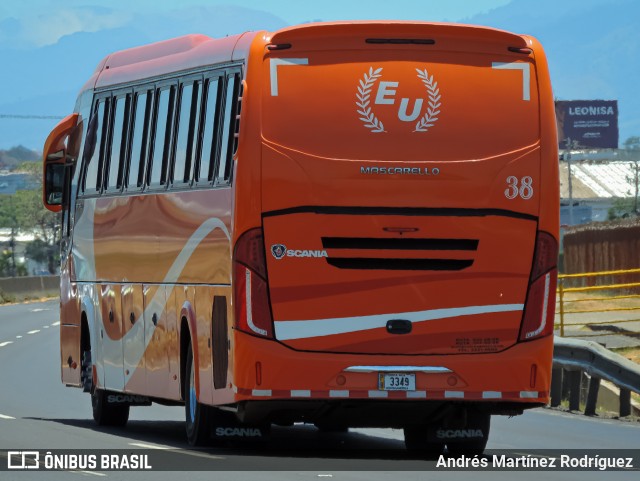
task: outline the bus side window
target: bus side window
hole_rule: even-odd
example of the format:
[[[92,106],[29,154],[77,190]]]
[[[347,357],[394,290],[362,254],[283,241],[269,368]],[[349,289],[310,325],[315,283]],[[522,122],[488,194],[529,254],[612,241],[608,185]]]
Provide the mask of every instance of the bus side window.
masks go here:
[[[113,120],[111,132],[110,152],[107,156],[108,162],[105,172],[106,181],[105,186],[105,190],[112,193],[121,191],[127,141],[128,123],[130,104],[130,95],[118,97],[114,99],[114,107],[112,110]]]
[[[172,171],[172,179],[174,184],[182,184],[189,183],[191,178],[191,166],[195,151],[199,115],[200,111],[199,91],[200,87],[200,82],[196,82],[182,85],[180,90],[179,113],[178,117],[174,165]]]
[[[106,137],[108,122],[108,107],[109,99],[100,99],[94,113],[95,118],[90,121],[96,123],[91,126],[92,131],[91,135],[96,137],[90,139],[91,141],[86,150],[85,155],[85,172],[82,192],[86,195],[94,195],[100,193],[100,187],[102,179],[101,172],[102,165],[101,160],[105,145],[103,141]]]
[[[167,164],[170,157],[173,117],[175,98],[175,87],[172,86],[159,89],[156,104],[155,127],[155,133],[153,141],[153,149],[150,156],[151,158],[149,163],[150,171],[147,176],[147,184],[152,188],[156,188],[165,186],[167,182]]]
[[[226,93],[223,123],[219,166],[217,170],[216,183],[221,184],[228,183],[230,177],[230,173],[235,140],[234,135],[236,123],[236,116],[238,100],[239,75],[235,73],[227,76]]]
[[[140,92],[135,95],[135,105],[133,108],[133,116],[131,134],[131,142],[130,157],[128,167],[128,173],[126,183],[128,192],[140,190],[143,184],[147,146],[149,142],[149,129],[152,100],[152,96],[150,92]]]
[[[212,182],[213,178],[213,172],[215,167],[218,142],[218,134],[220,102],[220,92],[222,84],[219,77],[216,77],[205,80],[203,100],[204,109],[202,115],[201,129],[202,133],[202,145],[199,159],[195,162],[194,180],[197,185],[206,185]]]

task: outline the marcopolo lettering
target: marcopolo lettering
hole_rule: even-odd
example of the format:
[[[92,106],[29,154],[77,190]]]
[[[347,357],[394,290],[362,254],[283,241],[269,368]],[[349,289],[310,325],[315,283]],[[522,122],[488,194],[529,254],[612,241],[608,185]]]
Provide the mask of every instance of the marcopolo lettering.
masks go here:
[[[360,173],[366,175],[406,175],[429,176],[435,176],[440,174],[440,168],[421,168],[415,167],[411,168],[405,167],[368,167],[360,166]]]

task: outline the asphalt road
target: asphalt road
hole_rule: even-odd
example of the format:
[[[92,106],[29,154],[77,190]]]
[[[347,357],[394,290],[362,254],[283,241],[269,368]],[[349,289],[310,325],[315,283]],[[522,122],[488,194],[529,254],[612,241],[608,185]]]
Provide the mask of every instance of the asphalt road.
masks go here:
[[[357,429],[344,434],[323,434],[308,425],[273,429],[271,441],[265,446],[234,445],[198,450],[189,449],[184,436],[183,408],[158,406],[133,408],[129,423],[125,429],[99,428],[92,422],[89,396],[78,389],[66,388],[60,383],[59,360],[59,318],[57,300],[41,303],[0,306],[0,450],[95,449],[105,452],[116,449],[136,450],[145,448],[179,457],[184,462],[206,462],[212,471],[180,473],[162,471],[129,473],[118,471],[92,472],[54,472],[0,471],[0,480],[61,480],[85,478],[104,478],[108,481],[133,479],[173,480],[178,476],[191,480],[234,479],[296,480],[324,478],[358,480],[461,479],[504,479],[539,480],[542,475],[545,479],[592,480],[604,478],[601,472],[514,472],[424,471],[434,464],[405,452],[401,430]],[[516,418],[494,417],[488,450],[508,449],[525,455],[539,449],[557,449],[558,454],[570,449],[607,449],[610,456],[622,449],[640,449],[640,424],[591,418],[538,408]],[[607,479],[639,479],[639,472],[606,472]]]

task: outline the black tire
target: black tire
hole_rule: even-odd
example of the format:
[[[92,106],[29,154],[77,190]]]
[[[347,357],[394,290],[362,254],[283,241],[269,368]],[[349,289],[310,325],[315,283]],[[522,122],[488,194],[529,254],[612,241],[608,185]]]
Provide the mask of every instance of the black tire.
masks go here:
[[[93,386],[93,367],[91,359],[91,350],[84,350],[82,356],[81,377],[81,381],[83,388],[83,392],[91,393]]]
[[[405,446],[407,450],[417,454],[433,457],[437,456],[443,453],[445,447],[445,443],[443,443],[428,441],[427,431],[427,427],[423,426],[417,426],[415,427],[408,427],[404,428],[404,434]]]
[[[121,427],[125,426],[128,421],[130,410],[130,406],[125,404],[109,404],[107,401],[107,397],[110,393],[101,389],[98,389],[94,387],[91,396],[93,416],[96,423],[101,426],[116,426]]]
[[[107,403],[108,392],[101,389],[96,388],[93,378],[93,366],[91,360],[91,354],[90,350],[84,350],[82,358],[82,364],[81,379],[83,386],[83,391],[91,393],[92,410],[94,421],[101,426],[125,426],[128,421],[130,406],[119,404],[115,405]]]
[[[184,389],[186,429],[187,439],[190,446],[200,446],[209,442],[210,436],[209,411],[208,407],[201,404],[196,400],[195,383],[195,369],[192,348],[190,344],[187,354]]]
[[[455,456],[466,455],[482,455],[485,451],[489,436],[490,430],[490,414],[479,412],[471,412],[468,414],[469,418],[469,425],[477,429],[481,429],[484,435],[483,439],[471,439],[462,441],[447,443],[447,449],[449,453]]]

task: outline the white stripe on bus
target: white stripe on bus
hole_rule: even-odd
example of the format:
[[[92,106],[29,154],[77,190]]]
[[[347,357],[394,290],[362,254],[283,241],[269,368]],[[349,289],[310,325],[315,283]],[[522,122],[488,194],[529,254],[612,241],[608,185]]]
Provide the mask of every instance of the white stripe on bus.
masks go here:
[[[151,319],[152,314],[165,311],[164,289],[159,289],[146,307],[144,312],[135,322],[133,326],[121,340],[113,341],[107,336],[100,340],[103,346],[103,351],[110,352],[121,348],[126,342],[139,336],[139,331],[145,328],[143,345],[136,346],[136,353],[126,360],[126,366],[129,372],[122,377],[113,375],[122,373],[122,366],[113,366],[114,372],[107,378],[123,381],[105,387],[121,391],[134,374],[154,333],[156,326],[152,323],[138,322],[145,318]],[[213,217],[208,219],[197,228],[185,244],[183,248],[170,267],[161,284],[175,284],[198,246],[207,236],[217,229],[222,230],[227,239],[231,238],[229,231],[221,219]],[[98,373],[98,378],[102,380],[103,372],[111,367],[109,364],[104,364],[95,356]],[[99,325],[103,322],[98,318]],[[92,242],[93,238],[86,241]]]
[[[500,304],[497,305],[473,306],[398,313],[310,320],[280,321],[274,322],[277,339],[282,341],[286,340],[303,339],[356,332],[386,327],[387,322],[391,319],[403,319],[415,323],[456,317],[492,313],[523,311],[524,304]]]

